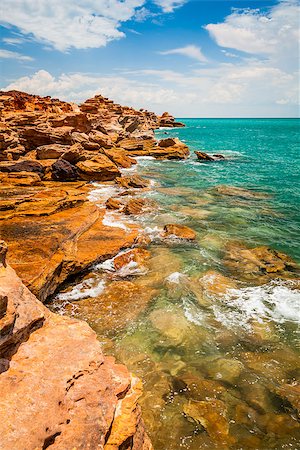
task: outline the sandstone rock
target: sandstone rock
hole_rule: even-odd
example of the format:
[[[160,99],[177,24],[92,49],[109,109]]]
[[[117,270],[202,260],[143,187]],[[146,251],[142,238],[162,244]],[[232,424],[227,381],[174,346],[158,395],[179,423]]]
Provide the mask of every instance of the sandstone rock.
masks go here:
[[[198,160],[205,161],[213,161],[215,160],[214,157],[211,156],[206,153],[198,151],[193,152],[196,154]]]
[[[299,383],[295,381],[296,382],[288,384],[290,383],[283,384],[278,387],[277,386],[274,390],[277,395],[286,400],[290,403],[300,417],[300,385]]]
[[[176,122],[174,117],[170,114],[168,112],[164,112],[158,119],[158,126],[161,127],[171,127],[169,128],[178,127],[182,127],[186,126],[184,124],[180,122]]]
[[[137,162],[134,158],[127,156],[127,155],[126,151],[120,148],[111,148],[109,149],[104,149],[103,152],[109,159],[119,167],[126,168],[130,168],[132,165],[137,163]]]
[[[119,171],[115,164],[111,162],[111,160],[104,155],[99,155],[91,160],[79,161],[76,165],[79,171],[79,177],[84,180],[91,181],[110,181],[121,175]]]
[[[172,146],[176,145],[177,141],[175,138],[164,138],[166,139],[161,139],[158,143],[159,146],[163,148],[171,147]]]
[[[152,450],[151,442],[146,434],[137,402],[142,392],[141,384],[137,378],[132,376],[124,366],[116,364],[113,358],[104,357],[95,334],[86,323],[52,314],[26,289],[11,267],[0,271],[0,289],[8,298],[8,303],[14,304],[17,313],[13,329],[1,339],[0,350],[1,356],[7,358],[0,379],[1,398],[0,415],[1,449],[8,450],[15,448],[37,449],[42,450],[49,446],[59,449],[84,448],[114,449],[125,448],[135,450]]]
[[[65,145],[57,144],[51,144],[47,145],[41,146],[36,149],[37,159],[41,160],[48,159],[56,159],[58,158],[67,151],[70,147]]]
[[[252,190],[248,190],[244,188],[232,186],[220,185],[222,186],[217,186],[215,189],[217,193],[222,195],[229,196],[240,197],[246,199],[264,199],[269,197],[268,195],[264,193],[258,192]]]
[[[126,204],[123,210],[123,212],[127,215],[135,215],[142,214],[148,212],[152,212],[155,207],[155,206],[154,202],[148,199],[138,198],[131,198]]]
[[[207,432],[214,441],[224,444],[230,442],[229,429],[229,423],[227,417],[227,412],[226,405],[221,400],[213,399],[198,402],[190,400],[189,403],[185,404],[183,410],[186,416],[191,419],[197,424],[204,427]]]
[[[235,359],[223,358],[218,358],[206,362],[205,370],[209,376],[215,380],[222,381],[233,385],[236,383],[244,369],[244,365],[239,361]]]
[[[78,177],[78,172],[76,167],[69,162],[63,159],[58,159],[51,167],[52,175],[52,179],[59,181],[72,181],[77,179]]]
[[[244,247],[242,244],[234,243],[227,246],[227,251],[224,262],[227,267],[234,273],[238,274],[241,279],[250,279],[259,278],[263,281],[267,281],[269,278],[295,276],[299,272],[299,268],[295,262],[288,256],[282,253],[264,246],[253,248]]]
[[[168,311],[160,309],[156,309],[150,313],[149,318],[152,325],[156,330],[160,333],[173,345],[179,345],[183,343],[186,337],[190,331],[190,326],[188,322],[183,315],[175,313],[177,311]]]
[[[141,271],[145,266],[146,262],[150,257],[151,256],[150,252],[144,249],[140,248],[134,248],[114,258],[114,267],[118,270],[129,264],[134,264],[140,268]]]
[[[187,397],[197,401],[204,400],[207,398],[219,398],[220,396],[225,390],[224,386],[217,382],[217,381],[206,379],[192,373],[186,372],[176,378],[176,383],[181,386],[181,390]]]
[[[227,291],[231,289],[235,289],[238,287],[236,282],[230,278],[226,277],[220,273],[212,270],[209,270],[203,275],[199,281],[205,292],[205,294],[209,296],[222,295],[226,294]]]
[[[105,204],[107,209],[109,209],[116,210],[121,208],[122,206],[123,208],[123,201],[118,198],[114,198],[112,197],[108,199]]]
[[[195,231],[188,227],[183,225],[177,224],[168,224],[164,226],[164,230],[163,235],[165,237],[174,237],[182,239],[193,240],[197,237]]]
[[[22,188],[22,202],[15,207],[10,216],[1,222],[1,234],[9,246],[9,261],[27,286],[43,301],[56,290],[59,285],[69,276],[85,269],[94,263],[114,256],[123,248],[130,247],[137,235],[135,227],[129,227],[126,234],[122,228],[104,226],[102,222],[104,211],[100,211],[95,205],[85,200],[85,194],[81,183],[68,183],[67,191],[60,188],[64,185],[59,184],[56,188],[43,187],[41,192],[34,195],[30,192],[29,198],[24,200],[24,188]],[[36,216],[33,222],[32,215]]]
[[[2,185],[5,184],[9,186],[34,186],[40,184],[41,180],[41,179],[38,173],[30,172],[12,172],[8,173],[0,173],[0,181]]]
[[[115,181],[119,185],[126,188],[145,188],[149,186],[150,182],[149,180],[144,179],[141,177],[137,175],[132,175],[134,176],[129,176],[117,177]]]
[[[42,165],[38,162],[36,161],[26,160],[22,160],[24,161],[16,162],[17,163],[9,162],[0,162],[0,172],[32,172],[37,173],[41,178],[44,174],[44,169]]]

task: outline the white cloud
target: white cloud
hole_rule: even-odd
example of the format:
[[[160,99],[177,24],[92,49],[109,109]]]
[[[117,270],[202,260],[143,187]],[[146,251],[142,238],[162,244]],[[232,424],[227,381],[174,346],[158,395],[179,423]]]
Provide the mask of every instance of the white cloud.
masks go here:
[[[205,27],[216,41],[219,46],[234,49],[248,53],[262,56],[268,58],[277,64],[280,64],[285,67],[296,67],[298,63],[296,56],[299,50],[299,19],[300,15],[299,2],[296,0],[284,0],[277,5],[270,9],[267,13],[263,13],[259,10],[253,10],[249,9],[235,11],[227,17],[223,23],[213,24],[209,24]]]
[[[189,57],[190,58],[194,59],[200,62],[205,62],[208,60],[207,59],[203,54],[200,48],[194,45],[189,45],[181,48],[177,48],[166,51],[160,51],[159,53],[163,55],[168,55],[177,54]]]
[[[21,38],[7,37],[9,38],[3,38],[3,42],[9,45],[18,45],[23,43],[25,39]]]
[[[32,61],[35,59],[29,56],[23,55],[17,52],[7,50],[3,49],[0,49],[0,59],[12,59],[23,62],[28,61]]]
[[[31,76],[22,77],[3,88],[3,90],[10,90],[15,89],[44,96],[49,95],[65,100],[70,101],[81,102],[92,96],[99,93],[123,104],[128,104],[137,108],[148,106],[153,106],[160,109],[169,101],[177,97],[175,91],[169,88],[162,88],[155,83],[139,82],[131,78],[112,76],[101,76],[78,73],[72,74],[63,74],[56,78],[48,72],[44,70],[40,70]]]
[[[161,7],[164,12],[169,13],[174,11],[174,9],[175,9],[182,6],[188,0],[154,0],[154,3],[160,7]]]
[[[13,7],[10,0],[2,0],[1,9],[3,16],[1,20],[2,24],[12,25],[17,27],[25,34],[32,34],[37,40],[51,45],[58,50],[64,51],[72,47],[79,49],[100,47],[112,40],[122,38],[125,34],[119,30],[120,25],[133,17],[137,8],[143,5],[144,0],[62,0],[21,0],[15,1]]]

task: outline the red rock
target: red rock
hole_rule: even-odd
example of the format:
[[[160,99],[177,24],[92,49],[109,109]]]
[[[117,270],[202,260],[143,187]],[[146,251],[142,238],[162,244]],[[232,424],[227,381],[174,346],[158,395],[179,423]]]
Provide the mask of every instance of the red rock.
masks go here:
[[[154,211],[152,210],[156,207],[155,206],[154,202],[147,199],[137,198],[131,198],[126,204],[123,210],[123,212],[127,215],[134,215],[141,214],[147,212]]]
[[[114,210],[119,209],[123,206],[123,202],[120,199],[111,197],[106,202],[106,208],[108,209],[112,209]]]
[[[147,260],[150,258],[151,254],[150,252],[144,249],[140,248],[134,248],[114,258],[114,267],[118,270],[132,262],[136,263],[137,265],[141,267],[145,266]]]
[[[24,160],[19,162],[14,163],[10,162],[0,162],[0,172],[32,172],[36,173],[42,177],[44,174],[44,168],[39,162],[35,161],[28,160]]]
[[[78,162],[76,165],[79,171],[79,177],[84,180],[91,181],[110,181],[121,175],[116,165],[106,156],[101,154],[92,159]]]
[[[52,175],[52,179],[59,181],[72,181],[78,179],[78,172],[76,167],[69,162],[63,159],[58,159],[51,167]]]
[[[183,225],[177,224],[168,224],[164,226],[164,231],[163,236],[166,237],[170,237],[174,236],[181,239],[193,240],[197,237],[195,231],[188,227]]]
[[[144,188],[148,187],[150,183],[149,180],[147,180],[137,175],[132,175],[134,176],[125,176],[116,178],[116,183],[123,187],[128,188]]]
[[[196,154],[198,160],[205,161],[213,161],[215,160],[214,157],[211,156],[206,153],[198,151],[193,152]]]

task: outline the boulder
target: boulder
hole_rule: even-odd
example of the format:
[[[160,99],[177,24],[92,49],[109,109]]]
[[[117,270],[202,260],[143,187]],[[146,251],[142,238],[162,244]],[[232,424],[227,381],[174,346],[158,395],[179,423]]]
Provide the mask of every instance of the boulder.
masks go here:
[[[67,151],[70,147],[65,145],[57,144],[50,144],[48,145],[41,146],[36,149],[37,160],[51,159],[56,159],[58,158]]]
[[[116,183],[121,186],[127,188],[145,188],[149,186],[150,185],[150,181],[141,177],[137,175],[132,175],[134,176],[125,176],[116,178]]]
[[[122,269],[123,267],[128,265],[129,264],[134,264],[141,269],[146,266],[146,261],[150,258],[151,254],[149,251],[141,248],[134,248],[119,255],[114,258],[114,266],[116,270]]]
[[[175,237],[181,239],[191,240],[195,240],[196,239],[196,235],[195,231],[188,227],[183,225],[177,224],[168,224],[164,226],[163,237],[169,238],[171,237]]]
[[[123,210],[123,212],[127,215],[135,215],[153,211],[155,207],[155,205],[153,201],[147,199],[141,198],[131,198],[126,204]]]
[[[52,179],[58,181],[72,181],[78,179],[78,172],[76,167],[69,162],[63,159],[60,159],[53,163],[51,167],[52,175]]]
[[[112,197],[108,199],[105,204],[107,209],[117,210],[123,207],[123,201],[118,198],[114,198]]]
[[[112,148],[108,149],[103,149],[103,153],[112,161],[119,167],[126,168],[130,168],[132,165],[137,163],[137,161],[133,158],[127,155],[126,151],[120,148]]]
[[[198,151],[193,152],[196,154],[198,160],[205,161],[214,161],[215,159],[215,158],[211,156],[206,153]]]
[[[121,175],[116,165],[106,156],[100,154],[100,155],[90,160],[81,161],[76,164],[76,166],[78,169],[79,177],[84,180],[91,181],[110,181]]]
[[[30,172],[10,172],[8,173],[0,173],[0,181],[2,185],[7,184],[5,185],[12,186],[33,186],[37,185],[41,183],[41,179],[38,173]]]

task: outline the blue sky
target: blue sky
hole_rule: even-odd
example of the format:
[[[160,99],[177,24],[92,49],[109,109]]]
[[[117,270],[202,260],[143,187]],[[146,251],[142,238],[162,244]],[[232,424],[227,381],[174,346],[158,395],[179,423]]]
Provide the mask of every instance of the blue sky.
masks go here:
[[[296,117],[298,112],[299,46],[299,0],[272,1],[170,0],[35,0],[2,0],[0,8],[1,20],[0,63],[1,67],[0,84],[2,89],[17,89],[42,95],[50,95],[71,101],[81,102],[97,93],[101,93],[123,104],[147,108],[158,113],[168,110],[178,117]]]

